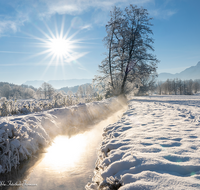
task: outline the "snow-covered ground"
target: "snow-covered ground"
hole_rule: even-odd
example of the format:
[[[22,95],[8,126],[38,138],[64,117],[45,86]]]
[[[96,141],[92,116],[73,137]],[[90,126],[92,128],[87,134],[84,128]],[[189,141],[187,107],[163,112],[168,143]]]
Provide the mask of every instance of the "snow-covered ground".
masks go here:
[[[109,189],[132,190],[156,189],[175,190],[179,190],[200,189],[200,95],[194,96],[157,96],[135,97],[129,101],[129,107],[120,120],[114,124],[107,126],[104,130],[102,143],[99,151],[93,178],[93,182],[86,185],[86,190],[97,189]]]
[[[70,135],[85,131],[88,126],[108,117],[108,116],[117,111],[123,107],[122,101],[116,98],[111,98],[99,102],[95,102],[84,104],[78,104],[78,105],[65,108],[58,108],[45,111],[39,113],[35,113],[31,114],[18,116],[0,117],[0,173],[9,172],[12,167],[16,167],[22,160],[26,159],[39,150],[39,149],[48,145],[52,142],[53,138],[59,135]]]
[[[87,103],[98,100],[97,99],[97,97],[86,97],[80,98],[82,97],[69,96],[58,93],[51,99],[21,99],[11,100],[13,99],[8,100],[4,97],[0,98],[0,116],[20,115],[23,115],[38,112],[45,111],[49,110],[53,108],[58,108],[75,105],[79,103]]]

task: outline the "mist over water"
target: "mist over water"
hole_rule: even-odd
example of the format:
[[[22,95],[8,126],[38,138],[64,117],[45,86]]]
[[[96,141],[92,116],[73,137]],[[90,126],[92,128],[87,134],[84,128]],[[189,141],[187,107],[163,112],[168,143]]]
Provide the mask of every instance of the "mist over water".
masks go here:
[[[75,129],[68,130],[68,135],[60,135],[55,137],[51,146],[44,149],[25,162],[21,163],[17,169],[12,171],[10,174],[6,175],[2,179],[6,181],[11,180],[12,182],[17,184],[21,183],[25,183],[28,185],[22,185],[18,187],[6,187],[2,188],[11,190],[16,189],[24,190],[49,189],[47,190],[54,189],[65,189],[73,190],[84,189],[85,185],[90,182],[93,175],[95,164],[97,157],[97,151],[101,141],[103,130],[103,128],[112,123],[116,122],[122,115],[126,108],[124,102],[122,103],[123,107],[120,111],[113,110],[114,114],[109,113],[113,115],[95,125],[82,126],[82,130],[73,130]],[[101,114],[99,118],[101,120]],[[102,109],[102,114],[104,111]],[[92,110],[93,112],[96,110]]]

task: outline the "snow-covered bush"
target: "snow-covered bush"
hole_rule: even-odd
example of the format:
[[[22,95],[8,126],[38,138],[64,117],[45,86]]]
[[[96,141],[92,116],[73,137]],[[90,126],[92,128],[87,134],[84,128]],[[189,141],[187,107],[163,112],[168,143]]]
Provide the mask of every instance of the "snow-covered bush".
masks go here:
[[[98,101],[103,99],[100,95],[94,96],[96,97],[91,96],[87,96],[81,97],[77,95],[74,95],[73,93],[66,95],[60,92],[55,92],[52,97],[52,99],[47,99],[49,100],[44,99],[38,100],[34,99],[26,100],[9,100],[9,101],[4,97],[0,99],[0,116],[18,115],[22,114],[26,114],[43,111],[49,110],[53,108],[58,108],[75,105],[81,103],[88,103],[94,101]]]
[[[22,160],[26,159],[36,152],[39,148],[44,147],[50,144],[53,138],[61,134],[65,134],[70,135],[75,134],[86,129],[90,125],[98,121],[107,117],[114,112],[122,108],[122,103],[116,98],[112,98],[99,102],[84,103],[68,107],[57,108],[46,111],[39,113],[35,113],[24,116],[4,117],[0,117],[0,173],[10,172],[12,167],[16,167]],[[41,102],[36,102],[36,107],[43,108],[41,107],[52,105],[50,101],[45,104]],[[24,111],[31,112],[32,108],[31,105],[25,104],[28,106],[24,107]],[[22,101],[20,106],[24,105]]]
[[[21,161],[28,158],[29,157],[39,149],[39,146],[45,146],[47,142],[44,138],[45,137],[44,133],[39,133],[35,130],[30,125],[22,120],[21,123],[25,124],[24,125],[16,124],[17,119],[15,122],[4,122],[0,123],[0,173],[11,171],[12,166],[13,167],[17,168],[16,167],[20,162]],[[39,126],[35,126],[36,128]]]

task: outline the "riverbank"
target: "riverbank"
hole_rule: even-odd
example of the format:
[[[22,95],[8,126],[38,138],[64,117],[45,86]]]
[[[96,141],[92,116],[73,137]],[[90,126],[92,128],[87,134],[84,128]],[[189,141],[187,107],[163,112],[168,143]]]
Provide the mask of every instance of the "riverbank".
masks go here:
[[[17,168],[8,173],[0,174],[0,178],[5,183],[3,184],[9,184],[6,187],[0,187],[0,190],[48,190],[52,189],[61,190],[83,190],[85,185],[89,181],[91,181],[96,160],[97,156],[97,148],[101,142],[101,135],[102,135],[104,126],[114,123],[120,119],[125,110],[126,109],[121,109],[110,116],[106,119],[94,125],[90,125],[88,129],[84,132],[74,135],[70,137],[65,135],[60,135],[55,137],[52,144],[46,148],[40,150],[38,154],[34,154],[31,158],[20,163]],[[10,181],[13,184],[18,184],[13,186],[9,186]]]
[[[37,152],[40,149],[50,145],[55,137],[59,135],[67,135],[69,136],[80,133],[90,126],[106,118],[122,108],[125,102],[120,99],[116,98],[110,98],[105,100],[97,102],[93,102],[85,104],[79,104],[74,106],[63,108],[58,108],[38,113],[31,114],[22,116],[18,116],[0,117],[0,173],[10,172],[12,168],[15,168],[22,161],[27,159]]]
[[[131,190],[135,189],[139,190],[150,189],[199,189],[200,187],[200,141],[200,96],[149,96],[147,97],[136,97],[129,101],[129,107],[121,119],[117,122],[104,128],[103,138],[101,146],[98,153],[98,158],[94,172],[93,182],[86,185],[86,190],[99,189],[108,189]]]

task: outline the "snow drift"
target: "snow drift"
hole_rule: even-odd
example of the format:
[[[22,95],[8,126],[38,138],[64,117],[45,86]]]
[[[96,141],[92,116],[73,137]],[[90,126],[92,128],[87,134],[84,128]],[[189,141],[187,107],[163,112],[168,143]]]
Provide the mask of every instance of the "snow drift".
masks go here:
[[[84,104],[79,104],[74,106],[63,108],[58,108],[38,113],[31,114],[22,116],[17,116],[1,117],[0,120],[0,173],[9,172],[12,167],[16,167],[22,160],[26,159],[39,150],[39,149],[48,145],[52,142],[53,138],[61,134],[71,135],[85,130],[91,125],[105,118],[114,112],[122,108],[125,100],[122,100],[122,98],[110,98],[99,102],[95,102]]]
[[[200,189],[200,101],[200,96],[152,96],[150,97],[134,97],[129,103],[129,108],[124,114],[122,118],[117,122],[104,128],[103,139],[100,149],[98,153],[98,158],[94,172],[93,182],[86,185],[87,190],[99,189],[106,190],[110,190],[114,189],[125,190],[164,189],[168,190],[174,189],[178,190],[185,189]]]

